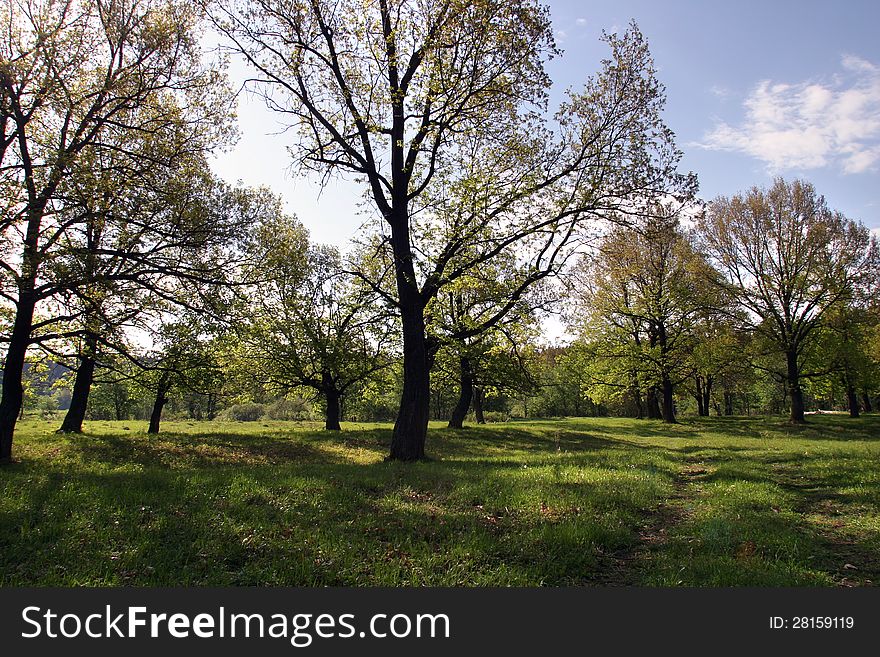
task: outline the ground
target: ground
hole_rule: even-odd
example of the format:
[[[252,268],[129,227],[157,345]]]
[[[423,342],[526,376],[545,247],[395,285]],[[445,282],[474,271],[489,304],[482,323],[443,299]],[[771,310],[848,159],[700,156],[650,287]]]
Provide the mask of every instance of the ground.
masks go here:
[[[82,436],[56,435],[57,419],[21,422],[14,447],[18,462],[0,469],[0,585],[323,585],[452,586],[517,585],[857,586],[880,583],[880,417],[820,416],[804,427],[789,426],[782,418],[716,418],[688,420],[671,427],[652,421],[602,418],[515,422],[451,431],[432,424],[427,442],[432,461],[412,464],[384,463],[391,426],[344,424],[341,435],[320,431],[317,425],[276,422],[236,423],[166,422],[159,437],[147,435],[143,422],[91,422]]]

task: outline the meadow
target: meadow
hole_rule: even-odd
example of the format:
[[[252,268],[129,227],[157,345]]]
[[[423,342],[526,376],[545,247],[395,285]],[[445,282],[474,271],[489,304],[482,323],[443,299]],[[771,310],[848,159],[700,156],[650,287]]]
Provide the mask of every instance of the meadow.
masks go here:
[[[324,432],[315,424],[286,422],[165,422],[159,436],[148,435],[140,422],[88,422],[84,435],[56,435],[57,419],[28,419],[19,424],[15,446],[17,462],[0,470],[0,583],[4,586],[166,586],[189,585],[418,586],[854,586],[880,583],[880,416],[823,415],[797,427],[775,417],[686,419],[671,427],[655,421],[603,418],[508,422],[454,431],[431,424],[427,448],[432,460],[409,464],[385,461],[391,425],[344,423],[342,433]]]

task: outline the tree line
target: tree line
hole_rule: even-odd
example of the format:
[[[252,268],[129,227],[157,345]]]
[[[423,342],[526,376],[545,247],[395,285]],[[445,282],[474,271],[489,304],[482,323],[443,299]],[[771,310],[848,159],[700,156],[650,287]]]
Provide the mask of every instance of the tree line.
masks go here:
[[[459,428],[472,407],[479,421],[491,404],[518,399],[526,416],[557,377],[578,414],[630,401],[639,413],[674,421],[677,394],[690,385],[703,415],[723,381],[760,371],[785,384],[793,421],[804,421],[803,383],[846,372],[847,394],[870,398],[878,248],[863,226],[832,211],[806,182],[783,182],[699,207],[695,175],[677,171],[681,154],[661,117],[666,95],[638,26],[604,37],[609,53],[600,68],[551,112],[546,62],[559,55],[547,8],[531,0],[432,0],[179,2],[175,0],[27,0],[3,3],[0,51],[0,183],[4,188],[0,246],[5,350],[0,418],[0,461],[11,459],[15,425],[40,362],[63,363],[72,373],[70,406],[61,430],[80,432],[93,390],[111,394],[120,418],[133,389],[150,396],[150,431],[158,432],[164,407],[184,390],[193,402],[192,414],[216,415],[222,405],[319,398],[328,430],[337,430],[345,404],[395,420],[389,458],[409,461],[424,457],[428,419],[441,413]],[[346,175],[362,183],[371,219],[349,253],[312,243],[302,225],[269,190],[227,185],[210,173],[209,156],[235,139],[234,93],[224,72],[228,56],[243,58],[251,68],[252,89],[291,126],[294,165],[325,177]],[[576,341],[560,353],[537,345],[539,318],[562,302]],[[206,50],[203,32],[209,28],[222,37],[224,53]]]
[[[638,414],[675,422],[675,393],[685,392],[694,399],[698,415],[708,415],[721,389],[723,414],[732,414],[734,394],[750,394],[767,382],[784,396],[792,424],[805,422],[804,388],[816,398],[831,397],[834,389],[843,390],[851,416],[873,409],[872,397],[878,393],[878,342],[880,319],[878,300],[878,245],[865,226],[832,210],[808,182],[776,179],[769,188],[753,188],[730,198],[720,197],[702,207],[669,207],[650,221],[612,228],[601,240],[595,252],[584,257],[573,278],[573,290],[578,301],[569,319],[578,335],[576,347],[594,399],[629,400]]]

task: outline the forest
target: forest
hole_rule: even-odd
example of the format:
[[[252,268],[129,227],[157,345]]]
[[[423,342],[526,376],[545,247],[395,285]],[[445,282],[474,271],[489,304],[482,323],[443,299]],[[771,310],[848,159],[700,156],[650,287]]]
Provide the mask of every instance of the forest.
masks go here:
[[[614,550],[640,540],[634,517],[688,481],[713,476],[715,466],[678,460],[679,438],[716,456],[736,441],[755,438],[758,450],[811,451],[830,459],[814,475],[844,458],[827,442],[850,433],[861,458],[869,459],[880,390],[880,246],[866,224],[837,210],[808,179],[782,177],[710,199],[700,197],[698,172],[681,171],[682,150],[664,119],[666,91],[645,37],[636,23],[604,36],[605,60],[556,104],[547,62],[561,56],[548,8],[532,0],[231,0],[21,0],[0,6],[0,328],[3,356],[0,419],[0,473],[10,482],[37,472],[50,490],[53,468],[196,469],[219,459],[234,479],[235,465],[310,468],[332,489],[337,461],[402,463],[402,470],[354,475],[383,490],[403,476],[413,501],[429,507],[440,490],[493,526],[513,521],[499,511],[520,485],[504,478],[497,501],[479,488],[478,451],[488,460],[531,453],[576,455],[562,465],[576,480],[586,450],[607,450],[614,501],[552,499],[534,482],[522,482],[523,503],[551,523],[586,506],[610,504],[614,513],[576,539]],[[318,175],[327,194],[343,178],[361,187],[364,225],[347,249],[313,241],[304,219],[286,212],[283,198],[269,188],[229,183],[211,170],[211,157],[237,140],[236,104],[245,91],[259,98],[288,125],[290,166],[297,175]],[[313,554],[293,581],[318,583],[418,583],[415,574],[320,574]],[[458,582],[538,583],[547,574],[483,572],[475,566]],[[634,479],[618,449],[629,440],[647,443],[637,459],[651,480]],[[571,570],[611,566],[588,550],[547,581],[572,582]],[[840,583],[834,576],[808,574],[804,569],[787,579],[755,574],[757,583]],[[267,569],[244,579],[191,576],[191,582],[277,582]],[[231,58],[248,66],[248,89],[237,88],[227,71]],[[760,539],[748,538],[723,549],[761,553]],[[775,498],[767,504],[794,515],[801,508],[790,498]],[[160,569],[133,575],[135,582],[168,582]],[[447,489],[458,467],[468,500]],[[676,584],[663,563],[648,583]],[[84,581],[125,583],[97,568]],[[565,545],[563,534],[531,548]],[[362,513],[337,499],[339,515]],[[28,582],[6,569],[0,581]],[[718,583],[694,573],[691,583]]]

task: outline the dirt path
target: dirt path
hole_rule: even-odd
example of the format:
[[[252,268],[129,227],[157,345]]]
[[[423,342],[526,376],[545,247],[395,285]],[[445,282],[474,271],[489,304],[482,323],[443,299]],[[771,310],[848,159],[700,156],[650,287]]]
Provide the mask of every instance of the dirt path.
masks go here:
[[[866,531],[853,520],[861,517],[861,513],[852,513],[852,506],[834,490],[819,482],[794,476],[784,467],[776,466],[767,480],[793,492],[799,498],[794,510],[802,516],[803,530],[811,532],[825,547],[815,555],[814,567],[827,573],[839,587],[874,586],[880,584],[880,554],[868,547]],[[598,586],[643,586],[647,576],[656,569],[655,560],[666,547],[677,526],[691,518],[693,505],[702,493],[702,482],[713,476],[715,467],[704,459],[686,459],[672,479],[672,492],[650,513],[644,517],[638,531],[638,541],[625,549],[600,555],[598,567],[588,583]],[[756,548],[752,542],[745,542],[741,549]],[[675,540],[683,539],[679,533]]]
[[[670,530],[688,517],[687,503],[699,494],[698,483],[712,474],[712,467],[701,461],[691,461],[677,472],[673,480],[673,491],[651,514],[646,517],[638,532],[639,538],[637,543],[623,550],[601,555],[599,566],[591,579],[591,583],[597,586],[642,586],[644,573],[650,570],[652,560],[655,554],[662,549],[668,540]]]

